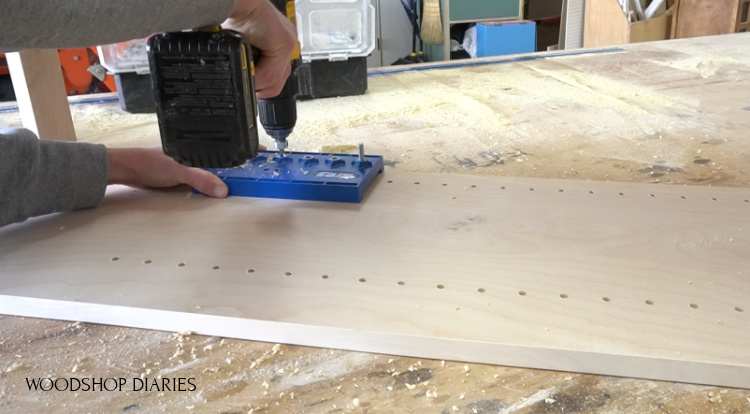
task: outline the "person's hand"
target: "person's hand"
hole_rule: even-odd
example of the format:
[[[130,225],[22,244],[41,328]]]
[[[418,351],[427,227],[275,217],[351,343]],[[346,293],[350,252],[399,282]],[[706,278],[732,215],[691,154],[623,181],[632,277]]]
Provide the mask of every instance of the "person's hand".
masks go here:
[[[183,166],[164,154],[160,147],[151,148],[111,148],[107,150],[109,159],[109,169],[108,184],[122,184],[137,187],[170,187],[182,184],[186,184],[206,195],[218,198],[223,198],[227,196],[228,188],[222,180],[210,172],[197,168]]]
[[[256,97],[261,98],[271,98],[277,96],[281,91],[291,71],[290,56],[298,41],[296,27],[267,0],[236,0],[235,7],[231,15],[221,26],[235,30],[243,34],[250,44],[261,52],[261,57],[255,67],[255,75]]]

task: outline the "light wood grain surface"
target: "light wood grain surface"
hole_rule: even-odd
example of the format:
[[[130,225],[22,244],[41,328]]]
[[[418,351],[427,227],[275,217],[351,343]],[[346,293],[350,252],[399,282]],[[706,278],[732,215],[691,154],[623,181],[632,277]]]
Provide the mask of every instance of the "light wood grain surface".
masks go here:
[[[404,171],[658,183],[654,190],[673,184],[748,188],[750,143],[746,133],[749,128],[748,35],[626,46],[623,52],[371,77],[368,95],[300,103],[300,121],[291,141],[294,149],[318,151],[345,150],[362,140],[370,152],[384,155],[395,172]],[[522,413],[564,412],[741,413],[750,409],[750,391],[731,389],[436,360],[269,344],[260,342],[46,320],[5,317],[0,320],[0,412],[57,412],[68,407],[90,412],[318,412],[400,412]],[[194,377],[199,386],[197,392],[54,393],[28,393],[24,388],[25,376],[55,376]],[[112,145],[158,145],[158,129],[152,116],[123,114],[113,105],[75,105],[72,109],[80,139]],[[21,125],[16,113],[1,113],[8,124]],[[710,292],[715,285],[692,286]]]
[[[57,50],[32,50],[10,53],[6,55],[15,93],[23,120],[23,126],[31,130],[42,138],[66,141],[75,141],[76,137],[73,123],[67,101],[67,95]]]
[[[743,312],[750,304],[750,190],[678,186],[655,189],[646,184],[632,184],[386,172],[360,205],[242,198],[215,200],[183,193],[162,194],[114,187],[101,208],[35,220],[0,230],[0,295],[63,301],[46,310],[34,300],[19,302],[3,296],[0,313],[114,324],[229,337],[393,354],[750,388],[750,312]],[[76,306],[88,304],[114,305],[83,311]],[[137,312],[128,308],[174,312]]]

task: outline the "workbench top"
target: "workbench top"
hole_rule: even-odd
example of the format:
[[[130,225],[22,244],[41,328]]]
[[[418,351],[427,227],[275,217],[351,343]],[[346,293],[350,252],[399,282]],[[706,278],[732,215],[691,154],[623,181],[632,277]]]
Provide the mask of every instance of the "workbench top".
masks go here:
[[[750,188],[750,33],[605,48],[591,53],[560,52],[527,58],[494,58],[481,65],[466,61],[447,68],[440,62],[423,71],[410,67],[389,68],[371,74],[367,95],[300,102],[298,126],[289,141],[293,151],[351,152],[362,141],[368,153],[384,155],[389,169],[410,171],[721,186]],[[533,412],[750,412],[750,391],[680,384],[310,348],[174,333],[4,316],[0,318],[0,412],[205,412],[220,413],[275,412],[458,412],[462,413]],[[72,110],[79,140],[116,146],[159,144],[155,115],[125,115],[111,99],[106,103],[73,105]],[[27,390],[26,377],[154,377],[168,375],[195,379],[196,391],[106,392],[35,392]],[[17,127],[19,116],[6,105],[0,108],[0,120]],[[262,142],[270,146],[272,141],[263,135]]]

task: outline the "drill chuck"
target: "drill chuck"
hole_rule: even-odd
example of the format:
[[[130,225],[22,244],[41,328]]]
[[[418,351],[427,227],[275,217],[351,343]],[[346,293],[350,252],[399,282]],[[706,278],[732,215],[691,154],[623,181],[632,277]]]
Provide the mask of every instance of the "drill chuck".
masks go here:
[[[278,142],[285,141],[294,128],[297,120],[296,100],[298,88],[297,76],[294,70],[287,80],[281,92],[278,96],[271,98],[258,100],[258,111],[260,123],[264,128],[268,135]]]

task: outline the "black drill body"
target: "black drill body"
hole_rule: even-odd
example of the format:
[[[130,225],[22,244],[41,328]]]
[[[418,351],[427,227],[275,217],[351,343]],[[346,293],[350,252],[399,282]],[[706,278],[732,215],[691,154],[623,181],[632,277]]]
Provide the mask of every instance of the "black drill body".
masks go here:
[[[188,32],[159,33],[148,39],[147,50],[163,149],[166,154],[184,165],[205,168],[227,168],[242,164],[257,154],[259,145],[256,117],[274,142],[281,155],[287,146],[287,138],[297,122],[296,103],[298,91],[296,68],[299,63],[299,46],[290,57],[291,73],[279,95],[268,99],[255,99],[253,50],[240,33],[215,26]],[[295,20],[293,0],[273,0],[274,5],[291,20]]]
[[[241,164],[258,153],[258,134],[256,122],[256,103],[252,72],[252,50],[240,33],[229,30],[162,33],[152,36],[147,43],[149,62],[163,149],[166,154],[184,165],[206,168],[233,167]]]

